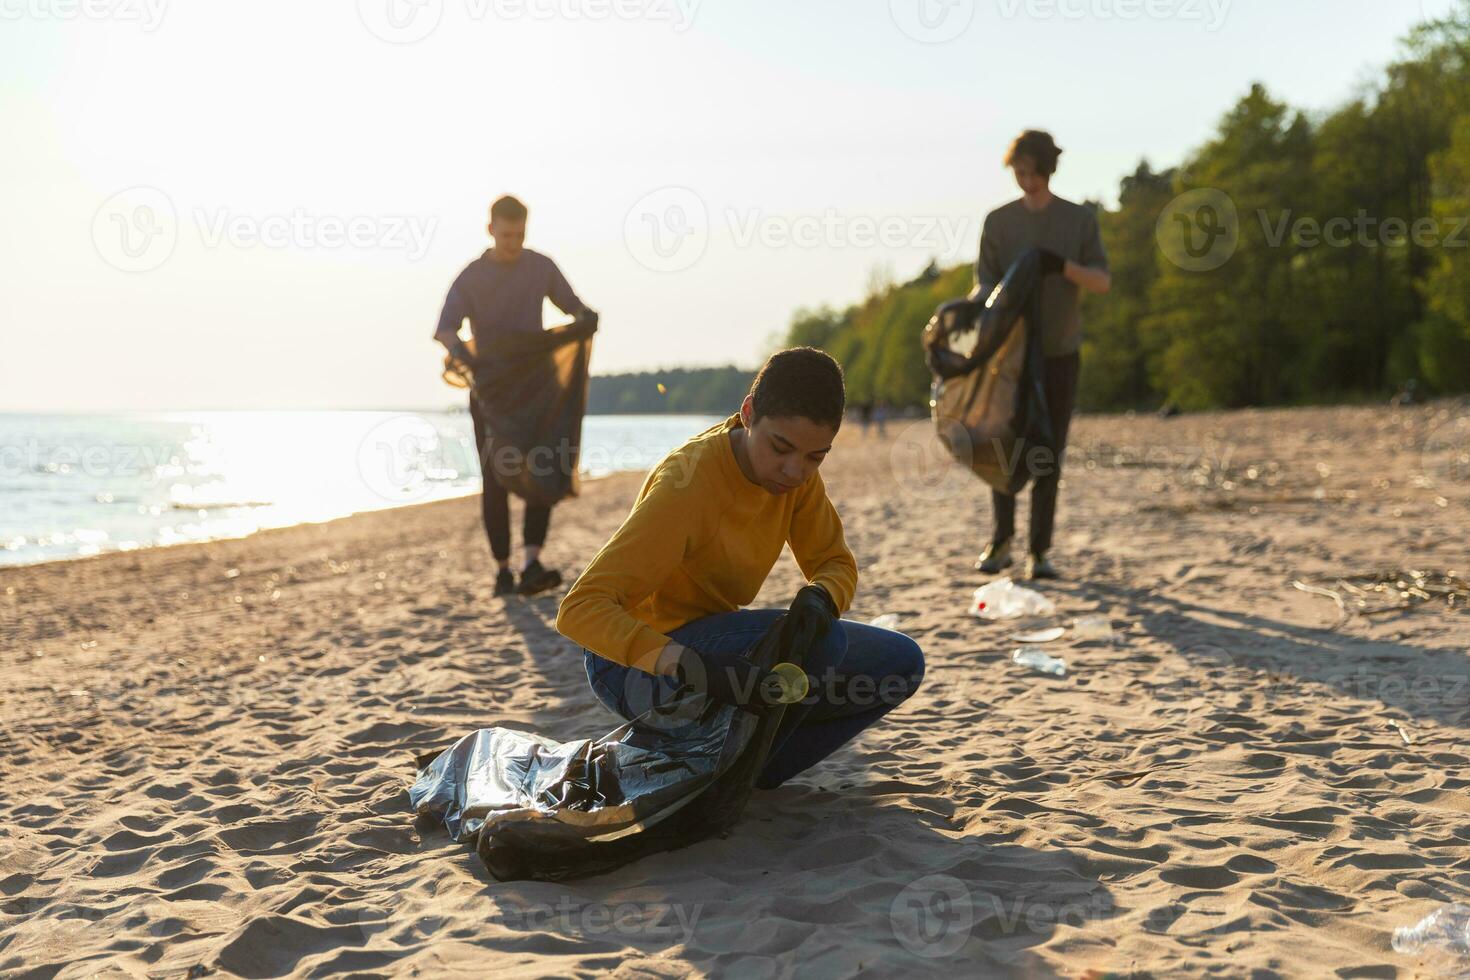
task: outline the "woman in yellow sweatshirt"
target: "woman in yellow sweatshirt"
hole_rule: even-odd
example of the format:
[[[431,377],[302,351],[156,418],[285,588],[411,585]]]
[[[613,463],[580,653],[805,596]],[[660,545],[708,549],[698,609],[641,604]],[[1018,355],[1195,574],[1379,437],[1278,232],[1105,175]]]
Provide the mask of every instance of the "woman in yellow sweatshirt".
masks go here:
[[[842,422],[845,398],[841,369],[830,356],[811,347],[779,351],[761,368],[739,412],[672,451],[649,473],[628,518],[590,563],[560,604],[556,627],[581,646],[592,691],[604,705],[629,720],[670,701],[681,688],[691,686],[711,699],[759,712],[771,687],[747,656],[780,615],[787,614],[782,631],[805,655],[802,664],[812,684],[807,698],[787,708],[757,786],[771,789],[825,757],[915,692],[923,677],[925,659],[916,643],[904,634],[837,618],[851,605],[858,578],[856,561],[845,543],[842,525],[818,471]],[[788,543],[807,582],[787,609],[746,609]]]

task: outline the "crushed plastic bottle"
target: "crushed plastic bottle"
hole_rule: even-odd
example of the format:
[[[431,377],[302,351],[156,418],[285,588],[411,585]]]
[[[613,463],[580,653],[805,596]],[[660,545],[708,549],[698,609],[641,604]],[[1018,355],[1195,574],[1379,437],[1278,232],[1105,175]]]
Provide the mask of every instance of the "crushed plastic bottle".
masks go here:
[[[1066,673],[1066,664],[1064,660],[1050,656],[1037,647],[1019,647],[1013,650],[1011,658],[1013,663],[1033,669],[1057,677],[1064,677]]]
[[[1459,957],[1470,957],[1470,905],[1456,903],[1439,908],[1412,927],[1406,926],[1395,929],[1392,939],[1392,948],[1399,953],[1413,954],[1428,950],[1453,954]],[[1463,968],[1470,972],[1470,963],[1463,963]]]
[[[888,613],[876,617],[872,619],[869,625],[888,630],[897,630],[899,619],[898,613]]]
[[[1055,614],[1055,604],[1041,593],[1017,585],[1008,577],[1003,577],[978,588],[974,594],[974,602],[971,608],[972,614],[980,618],[990,620],[1014,619],[1029,616],[1044,616]]]
[[[777,688],[777,701],[782,704],[793,704],[805,698],[809,692],[809,678],[801,667],[789,662],[781,662],[771,668],[771,675]]]
[[[1098,614],[1090,614],[1079,617],[1073,625],[1073,639],[1077,641],[1112,641],[1114,633],[1110,621],[1106,615]]]

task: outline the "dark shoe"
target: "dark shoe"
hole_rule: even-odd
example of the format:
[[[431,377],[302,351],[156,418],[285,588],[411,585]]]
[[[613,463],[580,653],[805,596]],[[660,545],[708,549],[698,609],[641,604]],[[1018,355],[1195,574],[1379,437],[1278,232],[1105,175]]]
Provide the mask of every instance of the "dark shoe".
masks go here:
[[[515,575],[507,568],[499,570],[495,583],[494,592],[494,596],[502,596],[514,593],[516,589]]]
[[[994,575],[1013,564],[1010,539],[999,543],[992,542],[986,548],[975,563],[975,569],[983,573]]]
[[[533,562],[522,571],[520,585],[517,591],[524,596],[531,596],[559,586],[562,581],[561,573],[553,569],[546,569],[538,560]]]
[[[1028,556],[1025,572],[1026,579],[1058,579],[1060,575],[1044,554],[1033,554]]]

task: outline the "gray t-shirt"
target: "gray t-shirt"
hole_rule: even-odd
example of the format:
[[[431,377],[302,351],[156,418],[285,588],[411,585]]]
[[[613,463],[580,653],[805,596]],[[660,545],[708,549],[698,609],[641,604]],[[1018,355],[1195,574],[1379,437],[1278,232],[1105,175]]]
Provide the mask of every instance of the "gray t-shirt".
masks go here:
[[[1009,267],[1022,252],[1031,247],[1046,248],[1080,265],[1107,270],[1108,263],[1096,217],[1090,208],[1054,196],[1046,208],[1037,212],[1029,211],[1020,198],[991,212],[985,219],[975,273],[984,298],[1001,279]],[[1044,355],[1050,357],[1072,354],[1080,349],[1082,334],[1078,287],[1060,275],[1043,277],[1041,288],[1041,326]]]
[[[511,333],[543,330],[543,300],[548,297],[564,313],[574,315],[586,308],[550,257],[524,248],[513,262],[496,261],[489,250],[464,269],[450,288],[435,334],[440,337],[456,334],[464,318],[468,317],[477,346],[482,351],[493,338]]]

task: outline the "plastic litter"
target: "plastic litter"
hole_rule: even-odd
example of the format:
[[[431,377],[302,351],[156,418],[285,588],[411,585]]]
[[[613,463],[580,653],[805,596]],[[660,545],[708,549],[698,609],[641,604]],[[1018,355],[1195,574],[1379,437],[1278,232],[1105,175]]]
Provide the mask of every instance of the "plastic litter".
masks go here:
[[[1055,604],[1039,592],[1017,585],[1008,577],[1002,577],[975,590],[971,614],[986,620],[998,620],[1055,614]]]
[[[1066,673],[1066,664],[1064,660],[1050,656],[1037,647],[1019,647],[1012,651],[1012,662],[1056,677],[1063,677]]]
[[[1073,625],[1073,639],[1077,641],[1112,641],[1114,634],[1110,621],[1107,616],[1099,614],[1089,614],[1078,618]]]
[[[1336,630],[1354,616],[1369,616],[1408,611],[1433,602],[1443,602],[1450,610],[1470,608],[1470,582],[1454,571],[1443,572],[1410,569],[1371,573],[1337,578],[1334,589],[1297,580],[1291,583],[1299,591],[1332,599],[1338,607],[1341,618],[1329,629]]]
[[[497,727],[468,733],[446,750],[417,758],[418,777],[408,792],[410,804],[420,817],[442,822],[454,840],[472,842],[488,870],[496,879],[558,881],[611,871],[643,856],[682,847],[725,832],[739,820],[784,714],[784,703],[758,714],[713,702],[690,691],[595,740],[557,741],[537,734]],[[798,666],[803,656],[781,637],[782,616],[765,633],[750,656],[753,664],[775,670],[784,693],[793,698],[808,682]]]
[[[896,630],[899,622],[899,618],[898,614],[892,613],[888,613],[876,617],[868,624],[879,628],[890,630]]]
[[[1392,948],[1400,953],[1418,953],[1430,949],[1463,957],[1470,956],[1470,905],[1456,903],[1439,908],[1412,927],[1406,926],[1395,929],[1392,939]],[[1470,962],[1461,964],[1463,971],[1470,972]]]
[[[1055,641],[1065,635],[1065,629],[1059,626],[1051,627],[1020,632],[1015,634],[1011,637],[1012,641],[1019,643],[1045,643]]]
[[[775,665],[770,671],[779,689],[778,701],[783,705],[797,703],[806,697],[810,690],[810,679],[802,668],[793,663],[783,662]]]

